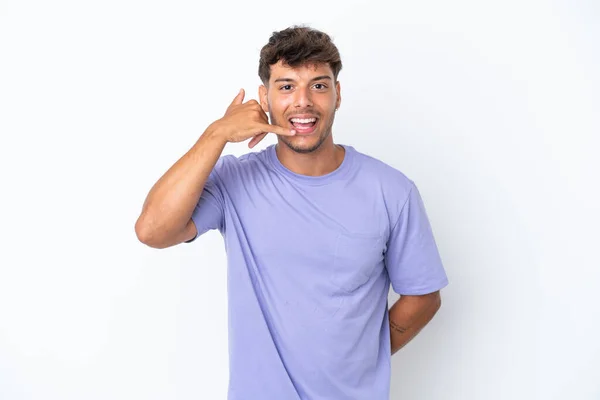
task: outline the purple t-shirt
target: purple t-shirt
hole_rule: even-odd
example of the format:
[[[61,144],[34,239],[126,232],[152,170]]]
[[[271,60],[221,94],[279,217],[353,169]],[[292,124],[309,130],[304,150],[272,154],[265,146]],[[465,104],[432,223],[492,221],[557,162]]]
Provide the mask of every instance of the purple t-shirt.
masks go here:
[[[211,173],[192,217],[198,231],[196,238],[211,229],[219,229],[224,239],[228,262],[229,358],[228,400],[388,400],[390,387],[390,333],[387,302],[390,284],[396,293],[410,295],[428,294],[445,287],[448,282],[421,197],[415,184],[400,171],[347,145],[343,162],[336,170],[324,176],[312,177],[294,173],[280,163],[273,145],[259,152],[252,152],[239,157],[231,155],[222,156]]]

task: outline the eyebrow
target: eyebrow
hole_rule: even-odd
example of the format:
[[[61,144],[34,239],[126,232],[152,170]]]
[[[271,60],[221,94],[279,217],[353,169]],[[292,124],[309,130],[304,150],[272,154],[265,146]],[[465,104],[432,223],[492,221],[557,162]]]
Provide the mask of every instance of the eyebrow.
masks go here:
[[[322,75],[311,79],[311,82],[319,80],[323,80],[326,79],[331,80],[331,77],[327,75]],[[275,80],[274,83],[281,82],[295,82],[294,79],[288,78],[279,78]]]

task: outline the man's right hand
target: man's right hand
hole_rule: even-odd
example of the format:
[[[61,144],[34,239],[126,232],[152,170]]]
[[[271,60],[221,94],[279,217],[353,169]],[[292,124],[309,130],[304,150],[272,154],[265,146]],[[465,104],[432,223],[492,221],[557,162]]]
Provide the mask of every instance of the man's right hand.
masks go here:
[[[252,138],[248,147],[253,147],[263,139],[267,133],[274,133],[280,135],[291,136],[295,135],[295,131],[275,125],[269,124],[268,117],[259,103],[255,100],[250,100],[245,103],[243,101],[245,94],[244,89],[241,89],[228,108],[224,116],[212,124],[214,129],[221,135],[226,142],[240,142]]]

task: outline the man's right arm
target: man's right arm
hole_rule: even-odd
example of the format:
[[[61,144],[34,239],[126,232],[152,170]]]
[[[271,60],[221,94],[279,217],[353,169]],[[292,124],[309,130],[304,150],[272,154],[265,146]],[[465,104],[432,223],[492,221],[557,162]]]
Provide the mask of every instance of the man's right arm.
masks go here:
[[[239,142],[252,138],[249,144],[250,149],[261,141],[268,132],[289,136],[296,134],[292,130],[269,124],[267,115],[257,101],[253,100],[243,103],[245,93],[242,88],[229,106],[223,118],[213,122],[201,136],[192,148],[175,163],[153,186],[147,196],[135,225],[135,232],[141,242],[153,248],[166,248],[193,239],[197,234],[197,228],[192,219],[192,215],[204,189],[205,184],[228,142]]]
[[[154,248],[166,248],[190,240],[196,236],[197,231],[191,216],[204,188],[206,182],[212,170],[216,164],[227,142],[217,126],[212,124],[201,136],[192,148],[177,161],[153,186],[146,198],[140,215],[135,225],[135,231],[138,238],[142,243]]]

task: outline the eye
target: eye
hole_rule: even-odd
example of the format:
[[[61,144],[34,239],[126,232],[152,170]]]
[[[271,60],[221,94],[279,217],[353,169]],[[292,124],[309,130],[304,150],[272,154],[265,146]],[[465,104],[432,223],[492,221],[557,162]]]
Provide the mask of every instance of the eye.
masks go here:
[[[318,90],[323,90],[327,88],[328,87],[324,84],[322,83],[318,83],[313,86]]]
[[[289,85],[285,85],[281,87],[280,86],[280,90],[291,90],[291,85],[287,84]]]

